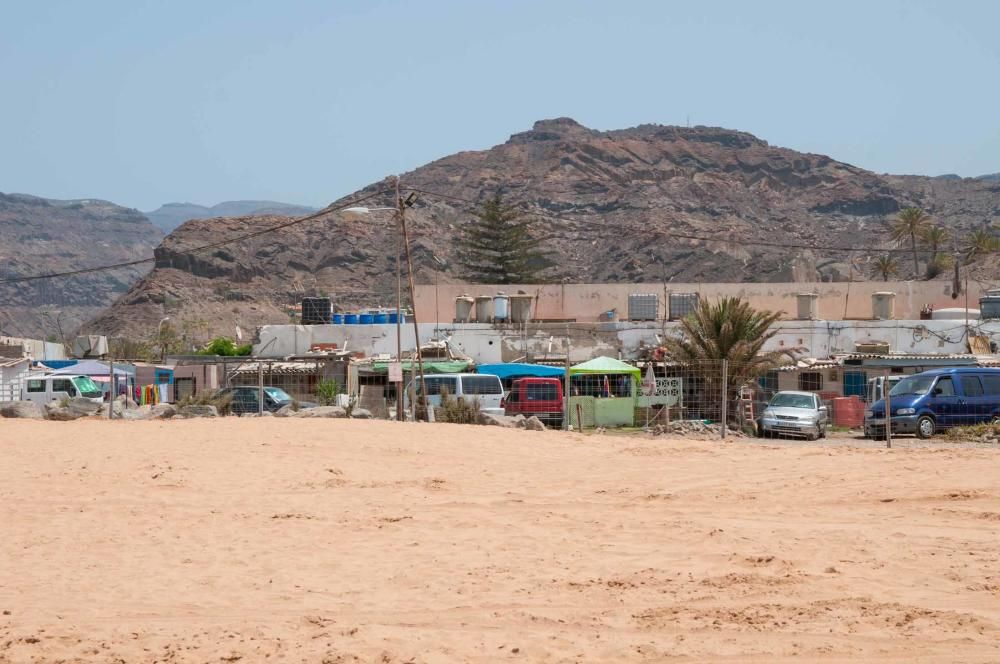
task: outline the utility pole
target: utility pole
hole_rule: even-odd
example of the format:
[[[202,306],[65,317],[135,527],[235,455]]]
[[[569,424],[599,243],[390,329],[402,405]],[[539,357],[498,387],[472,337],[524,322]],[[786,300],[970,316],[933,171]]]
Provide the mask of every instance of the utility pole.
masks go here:
[[[396,256],[396,275],[397,279],[396,300],[396,329],[397,351],[396,358],[400,368],[400,380],[396,382],[396,420],[401,421],[405,420],[404,413],[403,394],[404,386],[402,366],[401,341],[402,316],[401,297],[401,253],[400,240],[403,230],[403,217],[405,207],[400,194],[400,184],[399,177],[395,176],[395,191],[397,210]],[[412,362],[411,364],[411,376],[412,374]]]
[[[412,261],[409,241],[404,212],[406,205],[401,196],[397,194],[396,199],[400,225],[402,232],[405,255],[407,266],[409,290],[414,313],[413,318],[413,324],[416,356],[418,365],[420,384],[420,401],[424,408],[425,415],[429,420],[431,416],[427,411],[427,398],[424,371],[420,346],[420,338],[417,318],[415,314],[415,294]],[[396,182],[398,191],[398,176]]]

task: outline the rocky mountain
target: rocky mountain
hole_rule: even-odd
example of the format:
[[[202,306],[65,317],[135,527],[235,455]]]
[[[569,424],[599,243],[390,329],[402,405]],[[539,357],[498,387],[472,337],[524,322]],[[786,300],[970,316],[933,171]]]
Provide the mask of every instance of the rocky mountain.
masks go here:
[[[69,336],[80,324],[101,312],[149,271],[153,264],[148,263],[111,271],[97,272],[64,278],[14,283],[2,281],[41,274],[76,270],[149,258],[163,234],[138,211],[99,200],[55,200],[20,194],[0,194],[0,329],[6,334],[36,338]]]
[[[1000,184],[985,180],[879,175],[825,156],[776,147],[747,133],[718,128],[645,125],[616,131],[595,131],[565,118],[543,121],[492,149],[459,153],[435,161],[402,176],[403,190],[419,192],[409,215],[417,281],[461,282],[454,241],[475,203],[500,190],[508,202],[521,204],[537,219],[536,234],[551,253],[550,281],[602,282],[847,280],[849,260],[864,263],[888,243],[887,222],[904,206],[919,205],[958,236],[1000,215]],[[156,250],[156,268],[91,325],[92,330],[144,335],[166,314],[190,328],[190,335],[231,332],[237,318],[245,329],[260,323],[287,320],[285,310],[305,294],[331,293],[342,307],[392,302],[394,235],[389,217],[373,217],[360,223],[333,216],[208,251],[194,252],[193,248],[286,220],[242,217],[189,221],[173,232]],[[366,205],[391,205],[391,182],[382,180],[341,200],[342,205],[372,194]],[[793,245],[859,247],[854,253],[803,250]]]
[[[209,207],[191,203],[168,203],[155,210],[143,214],[165,233],[169,233],[186,221],[193,219],[200,219],[233,216],[268,215],[286,215],[297,216],[312,213],[316,208],[271,201],[228,201]]]

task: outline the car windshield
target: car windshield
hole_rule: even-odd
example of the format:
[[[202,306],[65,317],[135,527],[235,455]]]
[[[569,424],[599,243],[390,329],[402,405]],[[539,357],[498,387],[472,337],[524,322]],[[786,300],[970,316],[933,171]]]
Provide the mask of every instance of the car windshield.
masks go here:
[[[265,393],[271,397],[275,402],[281,402],[292,401],[292,397],[280,388],[274,387],[265,387],[264,389]]]
[[[891,397],[897,396],[918,395],[924,395],[928,393],[934,381],[934,377],[926,376],[915,376],[913,377],[908,377],[902,380],[893,387],[889,393]]]
[[[772,407],[784,407],[810,409],[815,408],[815,403],[813,395],[785,393],[779,393],[773,397],[769,405]]]
[[[102,389],[88,376],[81,376],[73,378],[73,382],[77,389],[82,396],[90,398],[102,396]]]

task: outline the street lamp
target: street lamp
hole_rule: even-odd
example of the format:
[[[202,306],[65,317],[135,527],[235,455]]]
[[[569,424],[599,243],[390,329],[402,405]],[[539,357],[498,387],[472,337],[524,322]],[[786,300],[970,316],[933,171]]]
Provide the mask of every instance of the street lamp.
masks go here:
[[[412,204],[413,195],[405,202],[400,195],[399,178],[395,177],[396,207],[349,207],[341,211],[345,216],[357,218],[379,211],[395,211],[400,231],[396,237],[396,265],[397,287],[396,310],[397,361],[402,365],[401,342],[401,278],[400,239],[405,247],[410,296],[415,308],[414,284],[408,237],[405,221],[404,209]],[[426,392],[418,325],[415,314],[413,322],[415,345],[415,352],[418,364],[420,383],[421,403],[427,409]],[[403,420],[403,384],[401,380],[397,385],[397,420]]]

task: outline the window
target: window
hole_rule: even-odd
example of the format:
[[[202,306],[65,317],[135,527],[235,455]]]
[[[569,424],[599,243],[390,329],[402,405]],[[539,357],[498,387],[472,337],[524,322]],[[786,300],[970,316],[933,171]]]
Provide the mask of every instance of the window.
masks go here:
[[[71,395],[76,395],[76,390],[70,379],[52,379],[52,392],[64,392]]]
[[[799,390],[804,391],[818,391],[822,389],[823,383],[822,374],[818,372],[801,372],[799,375]]]
[[[28,380],[27,387],[27,392],[32,393],[45,393],[45,385],[44,380],[32,379]]]
[[[983,396],[984,393],[983,386],[978,376],[972,375],[961,375],[961,381],[962,387],[966,397],[978,397]]]
[[[991,374],[982,375],[981,378],[984,384],[986,394],[992,396],[1000,396],[1000,374],[991,373]]]
[[[456,394],[456,378],[453,376],[427,376],[423,379],[426,386],[428,395],[432,396],[436,396],[440,395],[443,389],[452,395]],[[418,377],[416,381],[417,387],[417,392],[420,393],[420,380]]]
[[[550,383],[529,383],[526,387],[526,397],[528,401],[553,401],[558,399],[557,389],[555,384]]]
[[[955,392],[952,377],[942,377],[937,382],[935,389],[935,394],[942,396],[954,396]]]
[[[503,394],[502,386],[499,380],[496,376],[488,375],[480,376],[462,376],[463,395],[477,395],[484,394],[488,395]]]
[[[778,371],[774,370],[768,370],[766,374],[760,377],[758,382],[763,391],[770,392],[778,392]]]

